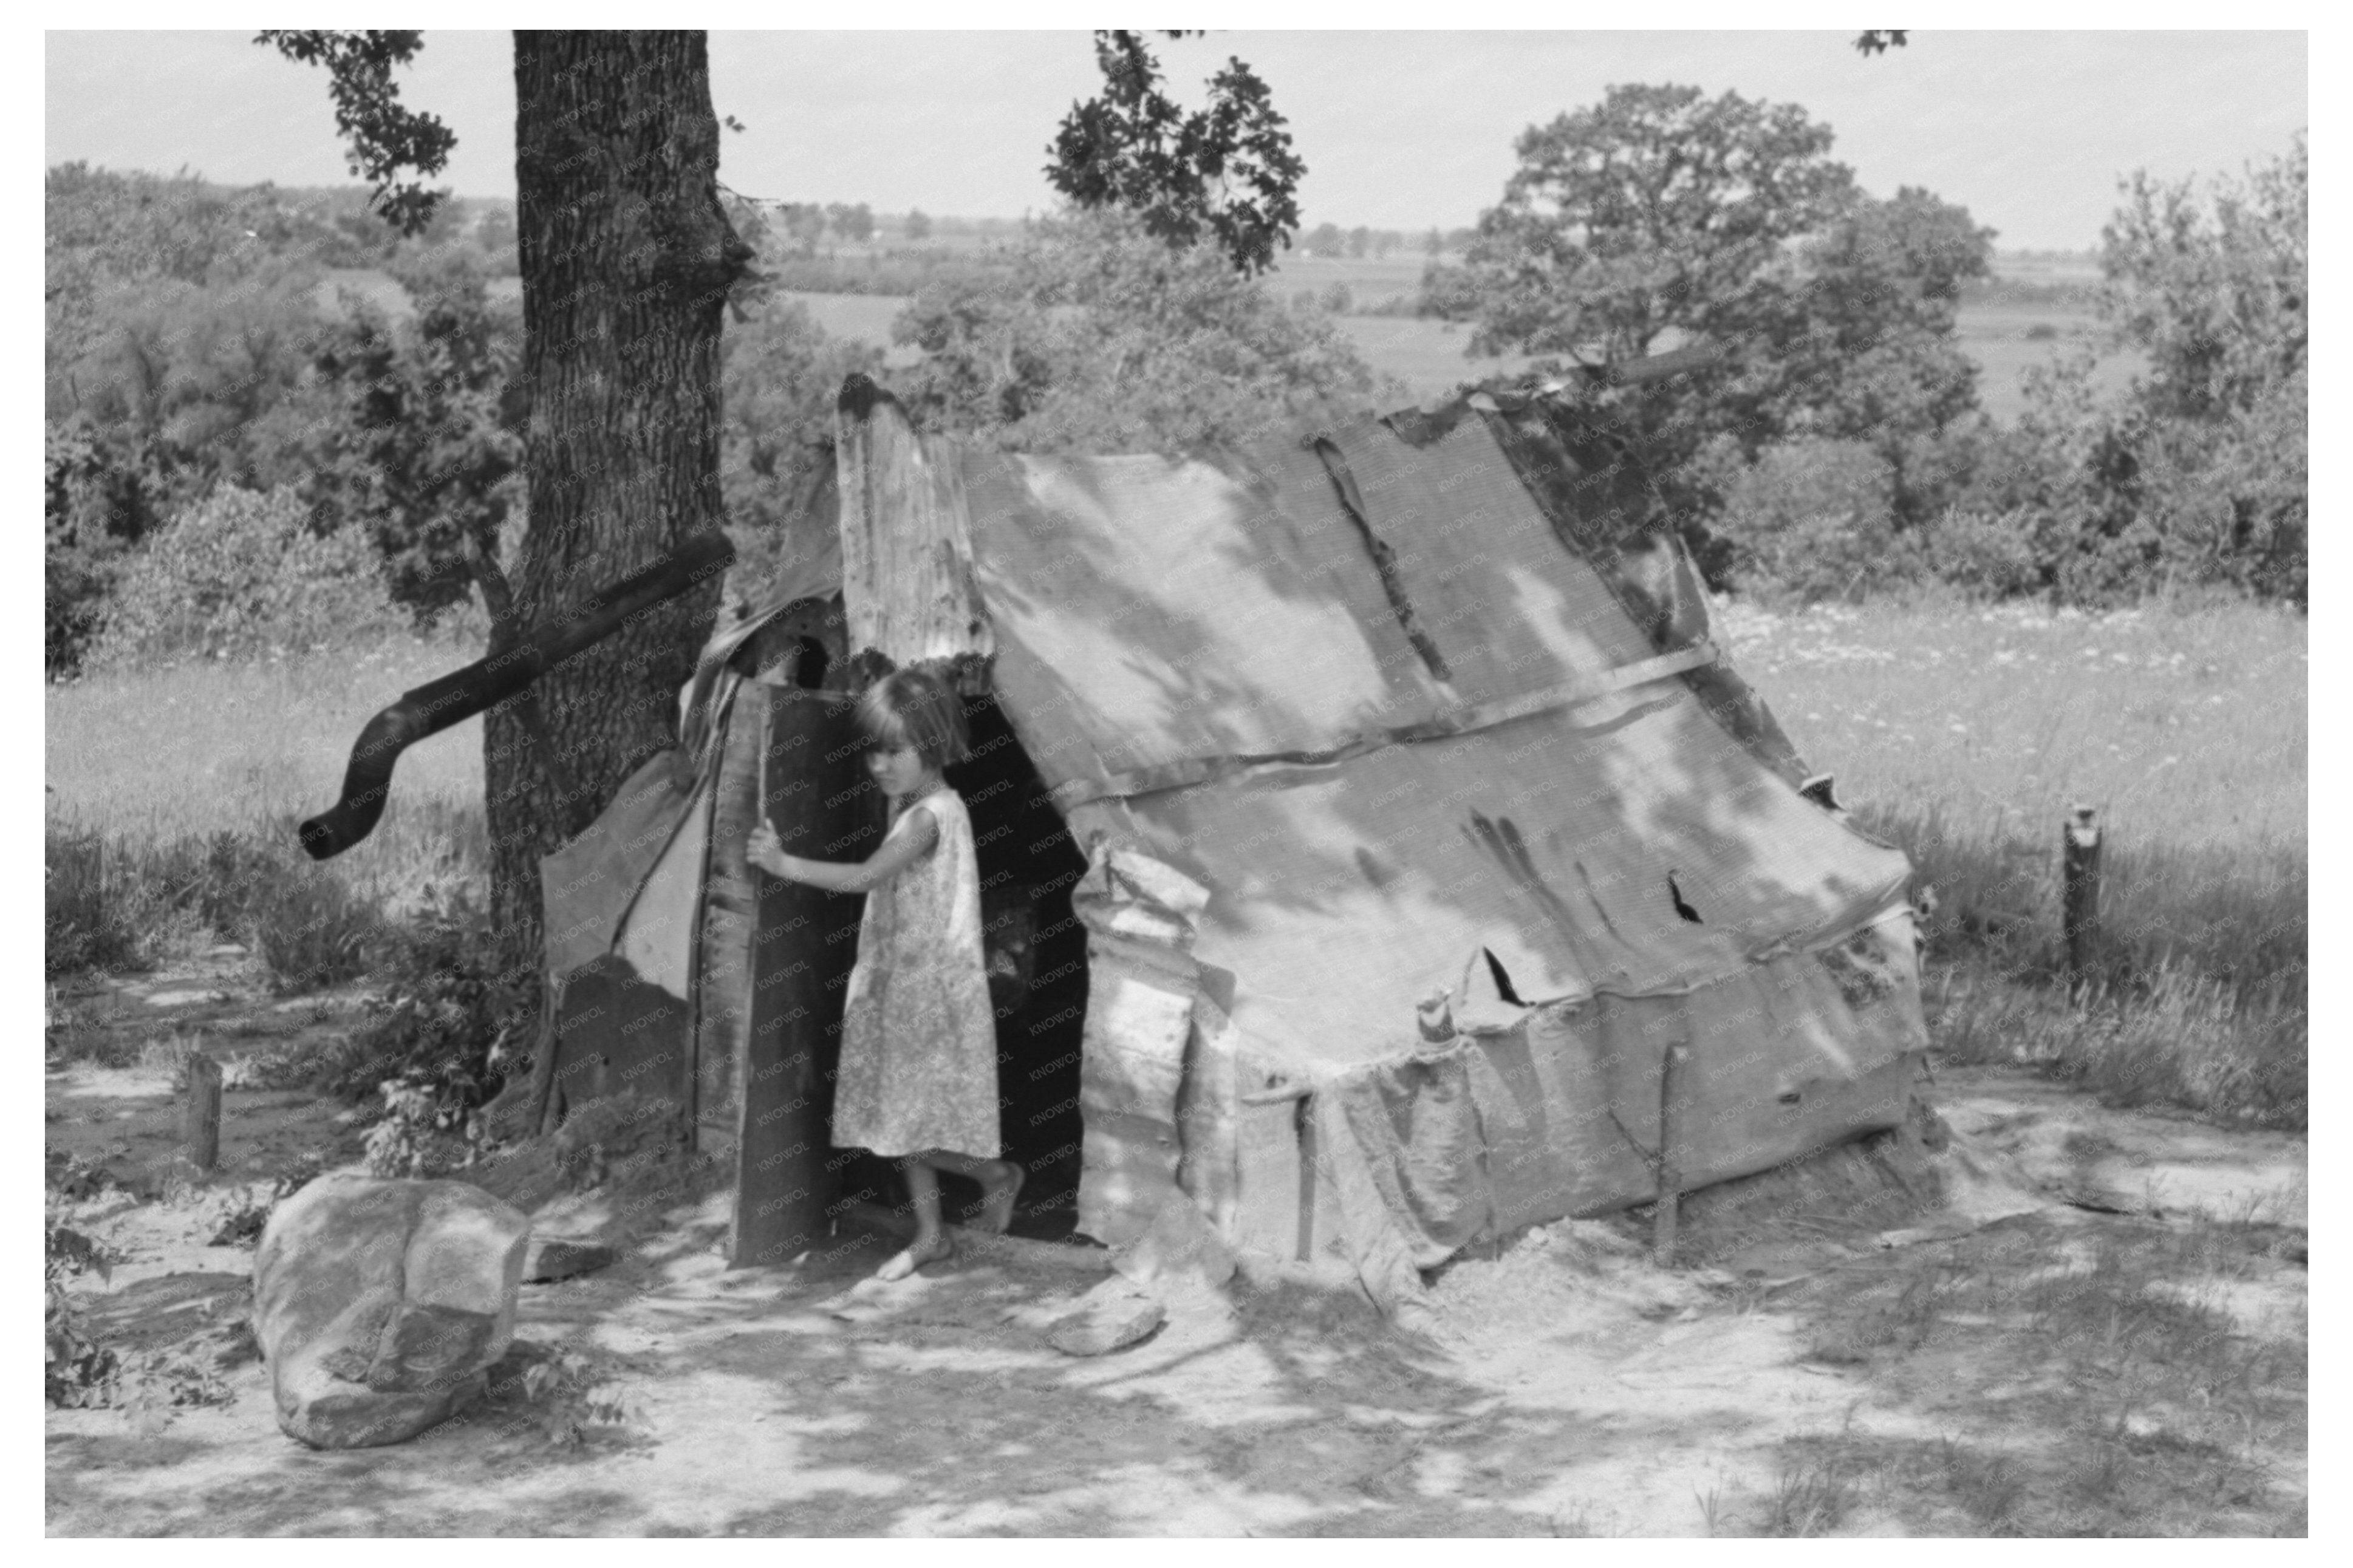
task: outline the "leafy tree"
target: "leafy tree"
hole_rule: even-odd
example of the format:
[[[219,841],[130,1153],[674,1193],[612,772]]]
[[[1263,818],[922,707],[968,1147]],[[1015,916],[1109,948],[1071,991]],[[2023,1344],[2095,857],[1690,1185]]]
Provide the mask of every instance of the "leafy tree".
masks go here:
[[[1346,243],[1347,254],[1354,258],[1363,258],[1368,252],[1371,242],[1371,232],[1367,226],[1360,226],[1348,232]]]
[[[491,656],[509,650],[526,628],[560,618],[603,584],[646,567],[691,536],[719,529],[719,339],[725,301],[752,256],[722,211],[716,181],[719,122],[711,104],[705,41],[701,32],[544,32],[515,34],[517,213],[524,342],[520,379],[533,405],[524,445],[529,518],[516,565],[514,620],[492,625]],[[582,798],[567,798],[512,706],[485,715],[484,740],[492,920],[509,959],[535,969],[541,952],[539,863],[650,753],[672,742],[676,695],[712,623],[720,587],[715,581],[655,611],[550,673],[534,686],[553,742]],[[401,168],[437,173],[450,142],[399,100],[388,68],[415,52],[415,34],[264,34],[287,55],[325,65],[353,154],[377,184],[380,210],[405,229],[430,216],[432,197],[393,178]]]
[[[488,275],[493,277],[513,277],[518,273],[517,230],[513,216],[504,205],[491,205],[484,211],[474,230],[473,241],[485,256]]]
[[[1173,250],[1134,215],[1098,212],[1040,224],[1013,251],[1009,275],[997,281],[968,281],[919,294],[894,329],[894,337],[925,353],[907,389],[927,422],[1023,450],[1180,451],[1204,445],[1246,442],[1361,412],[1404,389],[1383,385],[1322,309],[1286,305],[1258,281],[1236,274],[1224,252],[1208,242]]]
[[[2093,602],[2133,595],[2169,583],[2219,583],[2304,604],[2308,594],[2308,154],[2301,136],[2288,153],[2238,181],[2218,181],[2204,200],[2189,182],[2166,186],[2137,174],[2123,184],[2126,198],[2105,232],[2103,306],[2113,343],[2141,350],[2150,367],[2120,399],[2095,392],[2088,350],[2031,379],[2017,464],[1982,507],[2025,503],[2054,520],[2043,554],[2045,581],[2059,596]]]
[[[2196,419],[2250,410],[2306,367],[2308,338],[2308,148],[2301,133],[2287,154],[2239,181],[2217,182],[2209,202],[2200,202],[2191,181],[2164,185],[2137,172],[2123,186],[2126,199],[2104,229],[2103,271],[2110,285],[2105,302],[2116,334],[2150,358],[2140,402],[2153,414]]]
[[[842,238],[860,244],[871,237],[874,227],[871,207],[865,203],[853,205],[838,203],[828,205],[825,210],[828,223],[834,232]]]
[[[1307,237],[1307,247],[1319,257],[1336,257],[1342,253],[1345,245],[1345,235],[1336,225],[1328,222],[1319,225]]]
[[[932,219],[919,209],[911,209],[904,221],[903,233],[909,241],[921,241],[929,237],[932,230]]]
[[[1188,246],[1207,233],[1241,272],[1252,276],[1271,269],[1277,247],[1287,247],[1299,220],[1294,190],[1306,171],[1263,82],[1237,58],[1210,79],[1208,107],[1188,114],[1162,90],[1160,69],[1139,32],[1097,31],[1094,45],[1105,88],[1094,98],[1073,105],[1049,150],[1048,180],[1082,209],[1116,207],[1136,214],[1149,234],[1173,246]]]
[[[1701,523],[1724,503],[1723,478],[1782,439],[1870,442],[1894,473],[1894,516],[1911,522],[1935,510],[1951,476],[1940,452],[1951,428],[1975,409],[1974,369],[1952,341],[1959,280],[1985,273],[1992,237],[1962,210],[1915,188],[1873,202],[1830,156],[1831,132],[1798,108],[1677,87],[1615,86],[1601,102],[1525,132],[1502,203],[1485,213],[1461,269],[1434,265],[1425,275],[1423,309],[1474,314],[1473,353],[1519,352],[1601,368],[1700,340],[1721,354],[1713,369],[1618,395],[1660,476],[1662,500],[1700,544],[1703,562],[1720,581],[1732,558],[1707,544]]]
[[[306,499],[344,526],[357,526],[375,541],[391,598],[426,620],[470,597],[473,585],[465,541],[492,561],[499,558],[502,527],[521,499],[521,466],[529,399],[515,377],[522,349],[520,310],[491,306],[482,268],[466,252],[453,252],[403,270],[400,279],[417,308],[413,318],[396,324],[368,308],[328,334],[314,361],[336,402],[304,489]]]
[[[1735,569],[1742,583],[1768,582],[1808,600],[1846,596],[1880,586],[1903,574],[1894,530],[1894,471],[1869,445],[1858,441],[1807,438],[1778,445],[1730,477],[1717,530],[1733,549]]]
[[[774,295],[762,299],[728,324],[723,337],[720,478],[731,536],[738,547],[738,573],[754,582],[772,573],[780,559],[822,542],[810,537],[812,502],[834,470],[833,434],[834,405],[844,379],[853,372],[880,374],[881,353],[870,346],[830,339],[799,301]]]
[[[1851,171],[1827,158],[1832,133],[1795,105],[1773,105],[1727,92],[1712,100],[1692,87],[1620,86],[1609,88],[1603,102],[1526,131],[1514,144],[1520,165],[1506,182],[1503,201],[1482,216],[1467,267],[1485,303],[1477,337],[1478,352],[1564,354],[1593,363],[1643,357],[1668,334],[1737,341],[1780,301],[1784,247],[1830,226],[1855,199]]]
[[[52,679],[77,674],[100,624],[125,558],[134,543],[159,522],[135,468],[109,451],[85,418],[49,423],[45,431],[45,671]]]
[[[319,255],[333,242],[332,225],[314,212],[288,204],[268,186],[239,190],[212,185],[194,177],[120,174],[76,163],[51,167],[45,177],[45,353],[49,416],[62,418],[83,402],[93,374],[89,358],[102,350],[122,317],[164,283],[181,285],[187,290],[230,290],[263,274],[298,284],[316,278]]]
[[[1750,417],[1755,431],[1872,444],[1894,475],[1893,510],[1899,526],[1915,526],[1949,501],[1965,463],[1953,450],[1957,434],[1977,418],[1976,363],[1959,349],[1956,331],[1961,283],[1989,275],[1993,232],[1975,224],[1967,210],[1917,187],[1904,187],[1889,201],[1861,198],[1838,222],[1801,248],[1799,280],[1784,323],[1777,331],[1767,317],[1768,352],[1752,362],[1748,378],[1757,405]]]

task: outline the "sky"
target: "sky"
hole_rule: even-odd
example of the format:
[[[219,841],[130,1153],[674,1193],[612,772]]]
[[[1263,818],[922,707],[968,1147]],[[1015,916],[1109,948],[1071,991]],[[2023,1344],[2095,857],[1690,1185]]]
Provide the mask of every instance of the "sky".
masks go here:
[[[1836,32],[1220,32],[1157,46],[1173,88],[1198,101],[1202,82],[1231,55],[1246,59],[1268,83],[1309,170],[1299,192],[1303,221],[1408,230],[1468,226],[1499,196],[1521,131],[1599,100],[1608,84],[1669,81],[1799,104],[1838,133],[1834,152],[1874,195],[1914,184],[1966,205],[2005,250],[2094,248],[2122,174],[2141,168],[2164,180],[2232,173],[2284,152],[2308,116],[2306,37],[2302,32],[1915,32],[1907,47],[1864,59]],[[1011,217],[1054,205],[1040,171],[1059,119],[1098,83],[1088,35],[1071,31],[712,34],[712,107],[746,128],[723,136],[721,179],[744,195],[779,200],[866,203],[877,211]],[[288,63],[242,32],[47,32],[45,52],[45,162],[198,174],[224,183],[349,184],[322,71]],[[442,116],[459,139],[442,182],[464,195],[512,195],[512,89],[508,34],[428,30],[416,65],[400,76],[404,100]]]

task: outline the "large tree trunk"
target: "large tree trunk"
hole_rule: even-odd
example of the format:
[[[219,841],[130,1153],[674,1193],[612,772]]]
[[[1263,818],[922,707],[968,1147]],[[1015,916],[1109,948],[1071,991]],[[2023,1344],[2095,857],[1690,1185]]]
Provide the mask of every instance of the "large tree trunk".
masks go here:
[[[604,584],[645,567],[690,535],[718,530],[719,341],[725,294],[752,255],[727,222],[716,195],[718,137],[701,32],[516,32],[518,222],[525,342],[522,374],[533,397],[527,440],[528,524],[514,584],[516,616],[492,631],[491,653],[505,651],[522,629],[562,616]],[[542,953],[540,858],[595,816],[632,770],[675,738],[676,696],[712,622],[721,586],[716,576],[564,664],[537,684],[537,699],[574,797],[565,800],[512,702],[486,714],[484,742],[492,913],[505,962],[538,968]]]

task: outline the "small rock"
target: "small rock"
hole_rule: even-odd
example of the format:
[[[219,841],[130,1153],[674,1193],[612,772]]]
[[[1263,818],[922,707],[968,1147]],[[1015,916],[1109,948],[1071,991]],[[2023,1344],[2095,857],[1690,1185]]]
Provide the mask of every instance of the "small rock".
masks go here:
[[[619,1258],[617,1248],[600,1244],[552,1237],[533,1237],[526,1249],[522,1279],[526,1283],[541,1283],[561,1280],[611,1266]]]
[[[1157,1299],[1126,1280],[1114,1278],[1091,1290],[1079,1309],[1051,1324],[1045,1334],[1049,1344],[1060,1352],[1076,1357],[1103,1355],[1132,1345],[1152,1333],[1166,1320],[1166,1309]]]

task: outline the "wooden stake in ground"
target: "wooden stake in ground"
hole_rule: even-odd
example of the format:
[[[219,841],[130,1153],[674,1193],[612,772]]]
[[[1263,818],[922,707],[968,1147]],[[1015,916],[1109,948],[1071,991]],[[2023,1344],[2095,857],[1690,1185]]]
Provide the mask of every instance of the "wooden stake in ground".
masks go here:
[[[1654,1210],[1653,1261],[1660,1268],[1672,1268],[1675,1250],[1681,1173],[1674,1156],[1678,1139],[1678,1092],[1689,1052],[1686,1047],[1677,1044],[1669,1046],[1662,1058],[1657,1164],[1659,1190]]]
[[[222,1068],[217,1061],[201,1050],[190,1053],[186,1062],[187,1089],[184,1110],[183,1152],[192,1172],[198,1174],[209,1173],[217,1165],[222,1092]]]
[[[2091,977],[2098,943],[2098,906],[2102,835],[2094,820],[2094,808],[2080,805],[2072,808],[2068,821],[2063,826],[2063,927],[2071,985],[2081,986]]]

